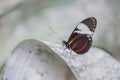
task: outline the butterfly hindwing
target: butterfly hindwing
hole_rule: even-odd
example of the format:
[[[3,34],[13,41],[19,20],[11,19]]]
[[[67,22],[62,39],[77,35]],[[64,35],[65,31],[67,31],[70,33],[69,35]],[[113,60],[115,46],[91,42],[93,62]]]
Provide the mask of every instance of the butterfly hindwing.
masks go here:
[[[73,31],[68,40],[68,42],[70,46],[73,51],[79,54],[82,54],[86,52],[90,49],[92,42],[92,36],[94,31],[96,27],[96,25],[97,23],[95,18],[93,17],[89,17],[91,18],[88,18],[79,23],[75,29]]]

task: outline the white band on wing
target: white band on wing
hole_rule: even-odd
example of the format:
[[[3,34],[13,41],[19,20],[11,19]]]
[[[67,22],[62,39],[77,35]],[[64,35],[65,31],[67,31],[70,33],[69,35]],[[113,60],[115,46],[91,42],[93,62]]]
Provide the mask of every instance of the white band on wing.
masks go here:
[[[89,28],[89,27],[82,23],[81,23],[77,26],[78,30],[76,30],[72,33],[84,34],[88,34],[92,36],[93,34],[92,30],[91,32]]]

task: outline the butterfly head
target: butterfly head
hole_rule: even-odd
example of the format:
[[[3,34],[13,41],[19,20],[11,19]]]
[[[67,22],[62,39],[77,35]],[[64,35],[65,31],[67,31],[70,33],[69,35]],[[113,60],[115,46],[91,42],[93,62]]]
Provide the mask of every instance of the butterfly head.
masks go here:
[[[70,46],[68,42],[64,40],[62,41],[62,45],[66,47],[68,49],[70,49]]]

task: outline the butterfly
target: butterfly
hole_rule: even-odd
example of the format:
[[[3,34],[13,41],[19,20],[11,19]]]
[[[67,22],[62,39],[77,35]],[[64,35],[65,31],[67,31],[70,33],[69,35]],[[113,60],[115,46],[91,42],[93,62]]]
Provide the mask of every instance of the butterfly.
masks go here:
[[[97,22],[95,18],[94,17],[90,17],[80,22],[73,31],[70,36],[68,40],[68,41],[63,40],[62,42],[64,46],[65,45],[66,48],[75,52],[78,54],[82,54],[87,52],[90,48],[92,44],[93,41],[92,36],[93,38],[93,34],[96,28]]]

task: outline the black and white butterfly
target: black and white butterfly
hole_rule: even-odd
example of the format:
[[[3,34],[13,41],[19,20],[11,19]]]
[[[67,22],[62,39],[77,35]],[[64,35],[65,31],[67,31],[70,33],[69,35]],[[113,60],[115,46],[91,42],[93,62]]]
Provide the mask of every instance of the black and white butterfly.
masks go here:
[[[75,29],[74,29],[69,38],[68,41],[63,40],[62,42],[64,46],[65,44],[66,48],[67,48],[72,50],[78,54],[82,54],[87,52],[90,48],[92,44],[93,40],[92,37],[94,32],[96,28],[97,22],[95,18],[94,17],[90,17],[80,22]]]

